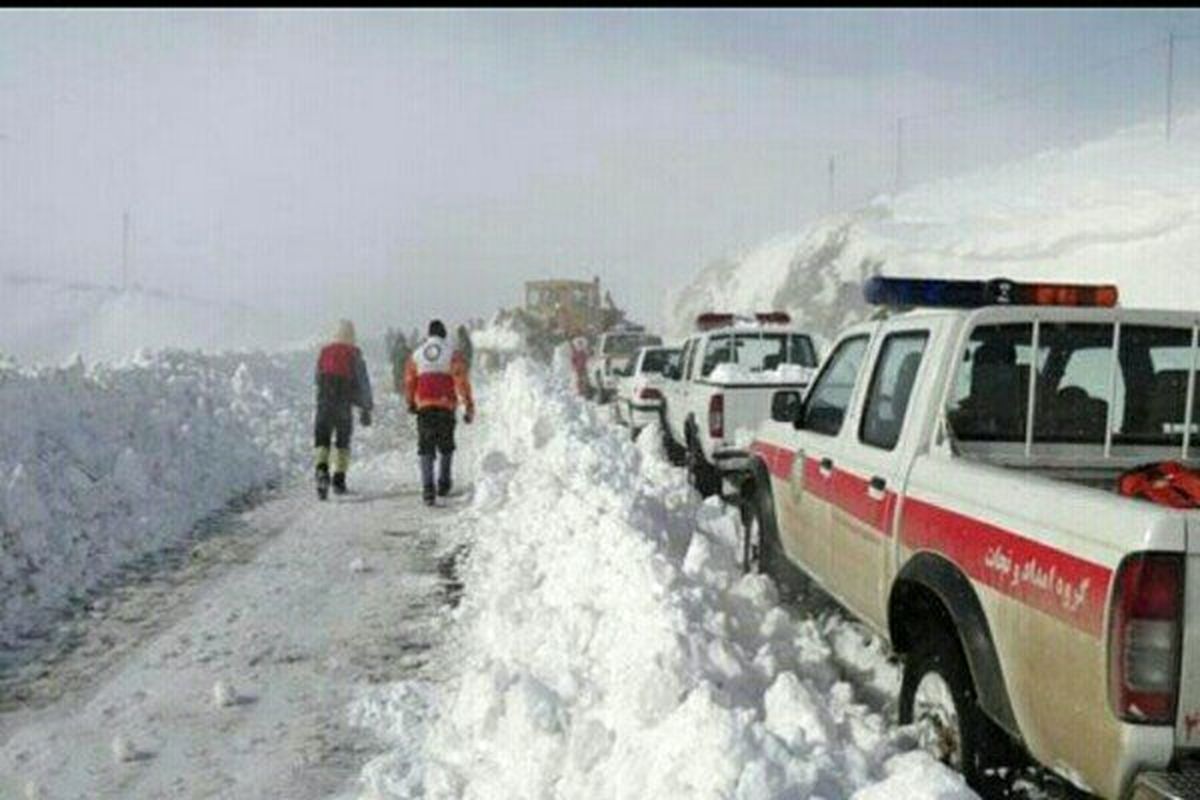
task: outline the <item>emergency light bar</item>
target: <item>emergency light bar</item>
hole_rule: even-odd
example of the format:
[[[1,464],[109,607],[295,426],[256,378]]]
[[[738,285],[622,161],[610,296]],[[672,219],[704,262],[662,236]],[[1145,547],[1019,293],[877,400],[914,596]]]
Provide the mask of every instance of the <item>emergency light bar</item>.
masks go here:
[[[771,312],[759,312],[753,315],[737,315],[730,313],[706,312],[696,316],[696,328],[701,331],[706,331],[716,328],[733,325],[737,320],[756,321],[760,324],[786,325],[791,323],[791,315],[781,311],[773,311]]]
[[[1114,307],[1117,303],[1119,291],[1115,285],[1104,284],[1019,283],[1008,279],[978,280],[937,280],[890,278],[876,276],[867,280],[863,286],[864,298],[868,304],[891,306],[919,306],[973,308],[993,305]]]

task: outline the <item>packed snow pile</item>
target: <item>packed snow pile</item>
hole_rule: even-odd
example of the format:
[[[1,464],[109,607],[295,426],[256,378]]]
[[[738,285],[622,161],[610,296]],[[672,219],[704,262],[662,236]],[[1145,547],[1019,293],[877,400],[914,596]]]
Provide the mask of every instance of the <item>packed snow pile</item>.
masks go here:
[[[363,798],[653,798],[664,800],[875,797],[901,786],[907,798],[973,797],[958,776],[912,748],[912,732],[891,726],[886,702],[869,702],[843,678],[848,670],[894,694],[896,673],[879,645],[869,646],[850,624],[795,618],[778,605],[774,588],[764,576],[742,576],[737,559],[740,520],[715,500],[699,504],[681,472],[667,463],[653,434],[634,444],[573,394],[567,374],[553,375],[524,359],[513,363],[493,388],[468,537],[471,549],[456,632],[455,674],[433,694],[425,684],[399,684],[354,708],[355,719],[389,736],[396,749],[365,767]]]
[[[11,643],[124,564],[179,540],[200,520],[243,493],[292,473],[307,463],[311,451],[312,353],[207,355],[170,351],[139,357],[125,364],[24,369],[0,366],[0,583],[0,646]]]
[[[520,331],[508,324],[497,320],[491,324],[471,332],[471,340],[474,347],[478,350],[484,350],[502,353],[511,353],[521,350],[524,346],[524,338]]]
[[[779,309],[791,312],[795,321],[827,337],[867,314],[861,296],[861,282],[871,275],[1071,280],[1117,283],[1123,306],[1194,308],[1200,293],[1200,271],[1187,268],[1200,246],[1200,114],[1184,117],[1170,143],[1163,140],[1160,123],[1135,126],[1106,139],[919,186],[891,197],[881,197],[861,209],[827,217],[797,233],[778,237],[744,255],[712,264],[674,298],[667,316],[674,333],[689,332],[696,316],[705,311],[749,312]]]
[[[708,378],[711,382],[731,384],[766,384],[807,383],[812,377],[814,369],[794,364],[781,364],[770,370],[753,370],[737,364],[725,363],[716,366]]]

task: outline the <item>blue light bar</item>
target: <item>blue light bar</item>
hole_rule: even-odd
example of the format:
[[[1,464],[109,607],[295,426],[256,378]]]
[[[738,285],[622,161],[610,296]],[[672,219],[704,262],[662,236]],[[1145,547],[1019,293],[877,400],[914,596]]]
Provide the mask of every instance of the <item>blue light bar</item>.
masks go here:
[[[876,276],[867,280],[862,287],[867,304],[891,306],[920,306],[974,308],[990,304],[988,299],[987,282],[966,280],[934,280],[891,278]]]
[[[1117,288],[1113,285],[1097,284],[1018,283],[1007,279],[979,280],[946,280],[890,278],[876,276],[867,280],[862,287],[867,304],[904,307],[924,306],[930,307],[974,308],[992,305],[1035,305],[1111,307],[1116,305],[1118,296]]]

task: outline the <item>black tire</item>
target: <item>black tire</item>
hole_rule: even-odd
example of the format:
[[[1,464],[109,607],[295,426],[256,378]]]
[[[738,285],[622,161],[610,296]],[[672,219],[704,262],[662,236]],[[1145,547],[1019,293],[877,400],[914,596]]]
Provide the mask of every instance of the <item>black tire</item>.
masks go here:
[[[721,489],[721,477],[718,471],[706,461],[694,436],[689,434],[687,450],[687,470],[692,484],[704,499],[719,493]]]
[[[947,719],[935,709],[921,710],[920,717],[929,719],[929,726],[922,731],[921,746],[937,759],[962,772],[969,786],[987,797],[996,795],[995,747],[1002,732],[990,722],[978,704],[977,695],[963,651],[954,629],[938,616],[928,616],[926,629],[905,658],[899,702],[899,721],[903,726],[917,721],[917,694],[922,682],[928,679],[932,690],[948,689],[948,696],[943,699],[953,706],[956,724],[946,725]]]
[[[761,478],[751,478],[743,488],[743,500],[742,512],[747,540],[743,542],[744,559],[748,556],[749,571],[765,575],[771,579],[783,600],[790,601],[800,596],[809,584],[803,572],[789,560],[781,544],[774,513],[773,499],[769,482]]]

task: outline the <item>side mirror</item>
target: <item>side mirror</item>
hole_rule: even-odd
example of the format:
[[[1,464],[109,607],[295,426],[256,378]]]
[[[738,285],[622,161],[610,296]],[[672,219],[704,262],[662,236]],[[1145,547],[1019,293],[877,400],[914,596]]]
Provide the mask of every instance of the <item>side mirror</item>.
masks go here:
[[[771,410],[771,417],[773,421],[798,423],[803,406],[800,393],[793,390],[782,390],[774,393],[772,397]]]

